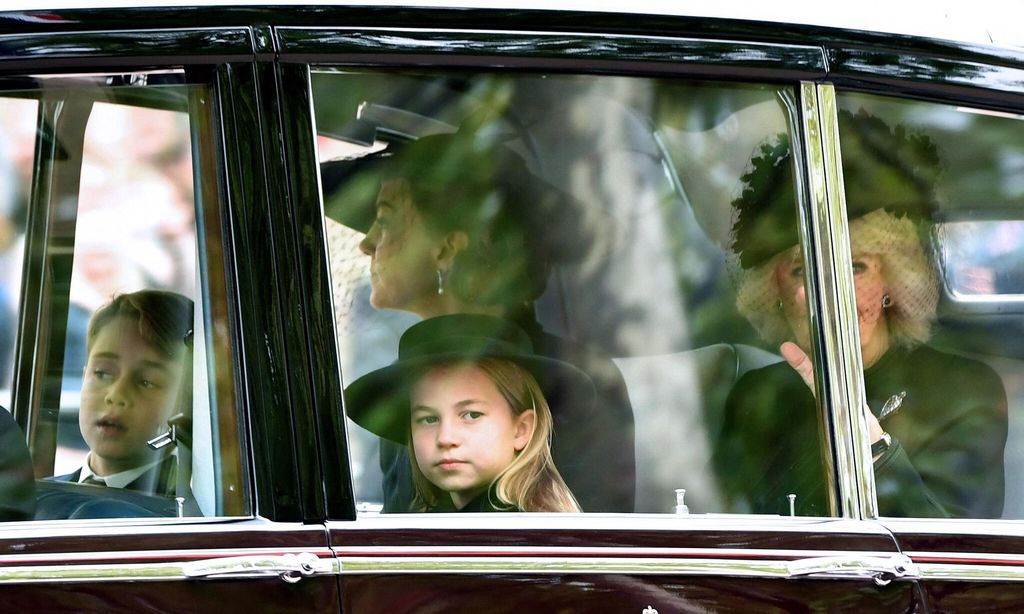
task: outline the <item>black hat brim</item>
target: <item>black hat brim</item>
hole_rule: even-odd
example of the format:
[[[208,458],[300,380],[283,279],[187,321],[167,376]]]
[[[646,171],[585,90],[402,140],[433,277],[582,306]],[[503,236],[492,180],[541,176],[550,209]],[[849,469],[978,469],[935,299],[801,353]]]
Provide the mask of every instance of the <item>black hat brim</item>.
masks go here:
[[[550,402],[557,389],[557,398],[572,399],[573,403],[585,406],[572,408],[573,418],[588,413],[596,395],[592,380],[580,370],[567,363],[546,357],[512,352],[490,352],[476,356],[455,352],[433,354],[428,357],[401,360],[360,377],[346,388],[344,393],[347,416],[360,426],[379,436],[401,444],[407,444],[410,426],[410,390],[414,383],[413,378],[434,365],[465,362],[470,363],[484,357],[510,360],[523,368],[534,377],[545,396],[554,418],[564,409]]]
[[[586,256],[600,231],[609,221],[567,192],[531,171],[522,157],[506,145],[493,146],[491,157],[497,166],[495,174],[488,179],[506,198],[505,203],[526,232],[536,243],[534,249],[555,263],[563,264],[580,261]],[[405,175],[411,169],[419,169],[421,179],[428,177],[437,182],[434,189],[449,185],[444,178],[429,174],[430,164],[410,164],[409,155],[430,161],[445,158],[446,152],[470,149],[459,142],[467,137],[450,134],[438,134],[407,142],[399,141],[391,142],[386,149],[357,158],[332,160],[321,163],[320,168],[325,216],[363,234],[368,233],[376,217],[376,200],[384,180]],[[456,178],[467,173],[460,165],[450,166]]]
[[[326,216],[346,226],[364,234],[368,233],[376,217],[376,199],[383,179],[390,165],[388,157],[380,154],[373,154],[360,158],[331,160],[320,164],[323,194],[325,198],[324,205]]]

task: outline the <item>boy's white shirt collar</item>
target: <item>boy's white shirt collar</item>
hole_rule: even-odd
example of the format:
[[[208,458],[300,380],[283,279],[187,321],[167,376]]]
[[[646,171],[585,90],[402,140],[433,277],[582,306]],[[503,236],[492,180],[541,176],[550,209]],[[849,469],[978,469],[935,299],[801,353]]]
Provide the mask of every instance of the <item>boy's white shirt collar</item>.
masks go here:
[[[120,488],[124,488],[130,484],[152,468],[164,461],[167,456],[162,456],[152,462],[145,465],[120,472],[106,476],[98,476],[91,469],[89,463],[91,456],[91,451],[87,456],[81,468],[78,483],[82,483],[91,478],[104,482],[107,487]]]

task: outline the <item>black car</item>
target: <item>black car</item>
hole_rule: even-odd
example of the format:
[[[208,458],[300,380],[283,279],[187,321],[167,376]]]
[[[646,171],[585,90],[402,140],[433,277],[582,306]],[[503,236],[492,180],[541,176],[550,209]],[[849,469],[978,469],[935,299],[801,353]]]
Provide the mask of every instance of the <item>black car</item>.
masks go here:
[[[0,13],[0,401],[9,412],[0,467],[0,590],[10,611],[523,611],[1012,611],[1024,597],[1024,445],[1024,110],[1024,46],[1012,37],[1013,7],[979,18],[875,27],[866,21],[825,22],[811,15],[688,15],[628,6],[541,10],[408,2],[401,5],[167,7],[11,10]],[[455,478],[475,462],[461,434],[429,435],[443,453],[430,461],[423,436],[447,414],[424,399],[427,376],[501,355],[536,379],[527,407],[508,408],[533,416],[524,451],[538,449],[570,494],[556,506],[509,494],[510,460],[465,486]],[[517,349],[470,354],[472,325],[508,324]],[[457,341],[439,363],[416,362],[445,325]],[[189,306],[166,327],[145,300]],[[493,414],[472,397],[459,428]]]

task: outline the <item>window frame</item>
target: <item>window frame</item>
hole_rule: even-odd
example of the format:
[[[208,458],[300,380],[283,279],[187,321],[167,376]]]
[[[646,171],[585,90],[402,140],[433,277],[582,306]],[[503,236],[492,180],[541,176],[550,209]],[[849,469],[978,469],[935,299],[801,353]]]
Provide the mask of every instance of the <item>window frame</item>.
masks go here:
[[[850,45],[826,47],[826,53],[832,62],[828,80],[836,92],[864,93],[910,101],[972,107],[978,109],[1019,114],[1024,113],[1024,51],[1013,49],[992,49],[925,41],[918,43],[918,53],[905,49],[871,49]],[[1024,519],[936,519],[880,517],[866,512],[865,518],[874,520],[892,532],[902,549],[918,566],[924,590],[936,607],[956,607],[965,594],[1000,594],[997,599],[1018,598],[1018,583],[1024,582],[1024,569],[1018,564],[1019,553],[1024,551]],[[840,365],[857,395],[864,397],[864,381],[856,364],[860,354]],[[850,433],[862,448],[868,447],[868,437],[865,429]],[[861,488],[861,493],[874,499],[874,489]],[[834,175],[841,180],[841,164],[835,167]],[[836,273],[851,277],[848,267]]]
[[[252,70],[253,38],[248,27],[211,29],[104,30],[67,33],[1,34],[5,55],[0,65],[0,78],[12,79],[31,74],[42,80],[78,75],[158,73],[167,69],[184,70],[187,82],[206,83],[209,109],[203,129],[218,140],[194,148],[193,172],[213,172],[196,183],[196,201],[207,203],[197,210],[197,234],[208,267],[202,274],[222,279],[216,283],[224,290],[223,304],[210,306],[210,316],[229,326],[223,331],[206,331],[228,342],[230,350],[216,366],[220,377],[230,380],[234,396],[232,406],[219,409],[230,414],[238,437],[238,467],[227,471],[242,493],[245,508],[230,509],[230,515],[303,518],[304,514],[297,492],[294,435],[291,413],[254,409],[249,381],[274,381],[256,374],[262,369],[269,370],[268,363],[287,363],[285,358],[271,358],[265,348],[245,350],[245,339],[257,339],[264,325],[257,323],[255,315],[241,313],[250,302],[241,286],[239,263],[255,264],[256,258],[241,251],[237,237],[252,234],[252,230],[240,224],[239,216],[248,210],[261,210],[267,216],[269,197],[253,188],[254,178],[262,175],[253,169],[265,165],[264,155],[251,156],[244,164],[237,161],[238,152],[261,150],[237,145],[253,137],[237,127],[240,122],[260,123],[257,100],[262,95],[252,82],[239,79],[238,70]],[[23,428],[33,423],[28,413],[35,405],[35,356],[39,326],[46,324],[38,312],[23,307],[39,303],[44,268],[38,258],[27,258],[15,366],[16,389],[21,386],[21,401],[16,395],[12,410]],[[46,185],[34,187],[29,221],[26,254],[37,252],[46,241],[50,196]],[[286,435],[263,445],[250,435],[250,428]],[[275,260],[275,253],[245,245],[270,268]],[[272,484],[281,484],[278,501],[288,501],[284,507],[269,496]],[[268,405],[289,407],[291,401],[276,399]],[[275,477],[274,468],[291,472],[287,478]],[[210,228],[214,236],[198,236],[203,226]],[[292,316],[278,311],[272,316],[280,321]],[[36,168],[32,181],[46,183]],[[316,471],[306,480],[320,483]],[[284,356],[283,342],[274,351]],[[289,326],[276,325],[278,332]]]
[[[303,92],[300,100],[283,101],[287,116],[313,126],[310,74],[312,65],[356,67],[362,70],[424,67],[497,71],[530,70],[576,74],[611,74],[787,84],[801,92],[824,78],[827,69],[820,46],[758,43],[765,52],[754,57],[746,53],[752,43],[740,41],[610,34],[568,34],[555,31],[533,30],[525,33],[505,30],[394,28],[385,25],[368,27],[309,28],[276,27],[282,72],[290,74],[291,92]],[[827,408],[827,430],[834,435],[823,440],[834,466],[827,468],[834,481],[828,489],[835,503],[835,518],[862,519],[873,515],[872,508],[862,508],[869,492],[873,493],[873,476],[855,476],[864,469],[856,460],[858,442],[848,434],[856,419],[845,396],[850,386],[840,367],[833,367],[832,356],[842,351],[840,345],[830,345],[815,374],[824,382],[829,382],[819,406]],[[301,173],[311,178],[299,185],[306,223],[319,233],[312,241],[326,247],[315,147],[310,134],[292,147]],[[839,305],[836,282],[821,258],[808,264],[808,271],[816,271],[808,295],[822,304]],[[818,99],[804,94],[795,117],[802,133],[816,136],[822,128],[816,123],[834,115],[834,109],[820,111]],[[349,520],[355,517],[355,504],[350,485],[340,489],[327,483],[330,519]],[[323,459],[348,458],[344,423],[327,422],[321,411],[321,433],[330,433],[336,448],[325,447]],[[819,154],[797,156],[804,186],[835,175],[824,170],[828,161]],[[324,372],[341,373],[341,367],[335,347],[316,356]],[[805,244],[832,244],[831,227],[822,222],[811,235],[803,236]],[[829,318],[812,318],[818,348],[836,336],[820,328],[829,324]],[[314,282],[329,283],[328,262],[315,263]],[[328,397],[340,396],[340,376],[336,382],[322,384]],[[805,149],[820,152],[826,146],[820,138],[805,143]],[[321,286],[318,294],[329,299],[331,288]],[[834,206],[819,198],[814,203],[815,208]],[[801,204],[802,215],[809,216],[807,205]],[[310,194],[309,186],[316,186],[316,193]]]
[[[1024,52],[980,49],[973,46],[933,43],[922,47],[939,47],[945,55],[918,55],[902,50],[882,50],[858,48],[850,46],[826,46],[825,51],[831,62],[827,81],[819,86],[818,95],[828,99],[830,128],[823,130],[828,188],[828,206],[834,219],[830,225],[819,226],[819,236],[828,239],[843,252],[833,272],[839,284],[845,310],[853,309],[852,324],[856,323],[856,305],[853,293],[851,268],[842,264],[850,261],[849,246],[849,227],[845,213],[845,195],[842,188],[841,138],[838,132],[838,114],[837,93],[845,92],[873,94],[898,99],[950,105],[967,105],[978,109],[1021,114],[1024,110]],[[846,428],[853,452],[851,465],[860,477],[857,484],[865,518],[878,519],[866,424],[859,412],[851,412]],[[830,378],[838,378],[848,386],[845,396],[848,407],[862,407],[866,399],[861,358],[858,351],[836,352],[828,362]],[[846,325],[839,328],[839,341],[851,349],[860,347],[857,326]],[[1014,522],[1010,518],[979,521],[957,521],[957,527],[966,522]],[[913,524],[921,519],[886,519],[886,521]],[[995,64],[992,71],[979,70],[984,61]]]
[[[67,585],[68,579],[86,584],[94,597],[116,603],[138,598],[164,609],[181,608],[182,599],[194,598],[193,607],[215,607],[229,601],[273,609],[294,606],[296,594],[314,611],[338,610],[337,566],[322,525],[302,523],[324,514],[315,504],[322,481],[313,451],[298,444],[308,434],[295,419],[291,387],[309,387],[300,380],[293,383],[286,366],[304,351],[288,346],[289,337],[304,324],[282,296],[280,278],[286,276],[277,246],[268,250],[267,235],[293,237],[286,213],[272,220],[272,211],[287,210],[287,202],[272,201],[267,171],[285,172],[272,151],[280,140],[268,125],[264,100],[277,98],[276,84],[257,75],[256,39],[250,26],[166,28],[153,24],[127,23],[123,13],[93,14],[46,14],[54,18],[40,34],[0,33],[0,76],[34,75],[113,74],[179,69],[209,87],[208,141],[192,164],[214,173],[196,184],[196,198],[205,201],[203,222],[211,228],[204,256],[224,290],[223,304],[215,305],[218,329],[206,332],[229,341],[225,364],[216,364],[218,376],[227,378],[236,396],[231,406],[218,409],[236,415],[241,486],[248,509],[236,517],[149,518],[7,522],[0,533],[0,551],[7,553],[0,575],[8,599],[32,602],[42,599],[80,608],[81,584]],[[221,576],[225,566],[237,565],[223,578],[196,592],[200,578]],[[301,589],[281,590],[302,578]],[[312,507],[301,493],[314,493]],[[140,576],[162,583],[135,582]]]

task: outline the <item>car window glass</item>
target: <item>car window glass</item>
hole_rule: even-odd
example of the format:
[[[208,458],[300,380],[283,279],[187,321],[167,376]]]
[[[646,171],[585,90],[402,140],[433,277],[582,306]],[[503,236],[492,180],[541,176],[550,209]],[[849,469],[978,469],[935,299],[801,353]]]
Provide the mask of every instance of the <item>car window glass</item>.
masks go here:
[[[25,228],[31,182],[35,134],[35,124],[38,107],[36,99],[4,97],[0,99],[0,129],[4,136],[0,144],[0,240],[0,291],[2,326],[0,336],[0,406],[10,409],[17,324],[17,316],[22,280],[22,252],[25,240]]]
[[[20,330],[12,386],[5,388],[5,407],[12,408],[31,451],[36,519],[233,515],[245,512],[240,468],[238,423],[232,398],[230,358],[224,327],[223,265],[206,245],[220,241],[208,98],[204,85],[185,85],[183,73],[49,79],[34,88],[5,93],[0,102],[19,112],[4,113],[4,142],[8,149],[0,170],[12,179],[12,222],[21,232],[11,269],[24,277],[3,300],[12,305],[12,330]]]
[[[779,514],[795,514],[829,516],[818,407],[811,403],[806,439],[783,451],[772,440],[787,424],[788,396],[808,390],[777,385],[771,374],[792,368],[780,363],[779,343],[808,328],[796,218],[795,158],[790,152],[792,90],[770,86],[609,77],[417,73],[371,74],[322,68],[312,74],[325,216],[357,502],[361,512],[540,510],[574,511],[557,479],[551,497],[531,498],[520,466],[553,467],[583,512],[737,512]],[[527,431],[550,435],[551,464],[531,438],[519,448],[520,405],[531,409]],[[754,196],[764,193],[787,208],[780,216]],[[537,387],[515,384],[525,372]],[[779,285],[789,283],[784,313]],[[500,425],[484,435],[480,425]]]
[[[1024,218],[1024,122],[1019,115],[979,109],[849,93],[841,94],[839,123],[847,206],[849,212],[866,394],[871,410],[891,442],[875,448],[879,512],[886,516],[942,516],[976,518],[1024,517],[1024,493],[1013,478],[1021,469],[1020,438],[1024,365],[1019,342],[1024,306],[1020,299]]]

